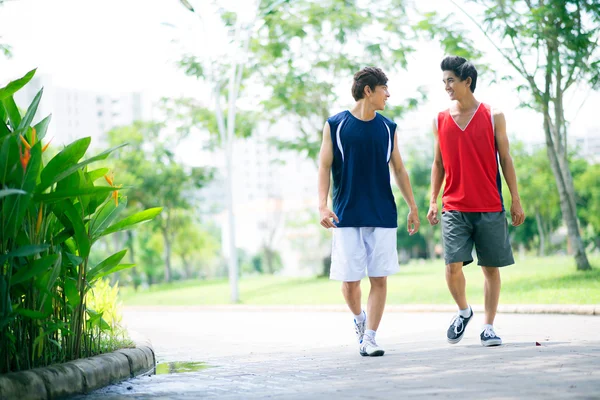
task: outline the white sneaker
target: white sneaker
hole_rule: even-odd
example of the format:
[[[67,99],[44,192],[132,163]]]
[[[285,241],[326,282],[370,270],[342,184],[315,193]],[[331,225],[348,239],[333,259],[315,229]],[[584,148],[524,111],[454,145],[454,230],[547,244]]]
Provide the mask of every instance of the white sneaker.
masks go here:
[[[366,328],[367,321],[366,320],[366,315],[365,313],[365,318],[363,322],[356,322],[356,318],[354,321],[356,336],[357,334],[357,339],[359,344],[362,342]]]
[[[486,326],[483,330],[480,335],[481,344],[486,347],[493,346],[498,346],[502,345],[502,339],[496,335],[496,334],[493,327],[491,326]]]
[[[362,341],[359,347],[359,351],[361,356],[369,356],[374,357],[379,356],[383,356],[385,352],[380,346],[378,346],[374,339],[368,336],[364,336]]]

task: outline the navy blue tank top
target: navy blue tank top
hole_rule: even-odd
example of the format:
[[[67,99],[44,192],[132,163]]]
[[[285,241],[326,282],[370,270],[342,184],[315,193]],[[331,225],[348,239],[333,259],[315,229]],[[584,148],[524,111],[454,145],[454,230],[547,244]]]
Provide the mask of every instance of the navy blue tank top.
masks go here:
[[[397,210],[390,183],[389,163],[393,148],[396,123],[377,113],[374,119],[367,121],[360,120],[353,116],[350,111],[345,111],[328,118],[330,129],[334,155],[332,167],[333,185],[333,210],[339,220],[338,227],[374,227],[397,228]]]

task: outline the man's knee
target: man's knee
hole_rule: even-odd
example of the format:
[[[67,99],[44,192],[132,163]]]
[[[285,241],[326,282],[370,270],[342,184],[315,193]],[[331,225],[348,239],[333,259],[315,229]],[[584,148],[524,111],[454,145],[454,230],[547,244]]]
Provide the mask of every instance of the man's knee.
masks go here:
[[[386,287],[387,281],[387,277],[370,277],[370,282],[372,287],[381,288],[382,288]]]
[[[482,270],[486,279],[497,280],[501,279],[500,278],[500,271],[498,267],[489,267],[481,266]]]
[[[350,282],[343,282],[342,285],[342,291],[348,293],[352,293],[360,289],[360,281],[354,281]]]
[[[457,263],[446,264],[446,274],[451,275],[457,275],[461,273],[462,271],[463,265],[462,261]]]

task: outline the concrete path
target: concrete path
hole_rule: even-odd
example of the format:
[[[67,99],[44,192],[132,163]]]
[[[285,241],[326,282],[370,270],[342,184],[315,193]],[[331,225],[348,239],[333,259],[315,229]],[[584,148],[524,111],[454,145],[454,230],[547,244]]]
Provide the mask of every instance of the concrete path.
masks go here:
[[[210,367],[193,372],[164,374],[134,379],[96,392],[80,399],[187,399],[204,398],[237,399],[271,398],[280,399],[500,399],[600,399],[600,316],[499,314],[495,329],[505,342],[503,347],[483,348],[479,342],[479,330],[484,315],[476,313],[461,343],[452,345],[446,343],[445,332],[452,316],[447,313],[386,313],[376,339],[386,350],[385,357],[363,358],[358,354],[351,319],[346,312],[207,311],[196,309],[136,308],[125,310],[125,321],[128,328],[150,338],[156,352],[160,370],[170,369],[175,373],[180,362],[203,362]]]

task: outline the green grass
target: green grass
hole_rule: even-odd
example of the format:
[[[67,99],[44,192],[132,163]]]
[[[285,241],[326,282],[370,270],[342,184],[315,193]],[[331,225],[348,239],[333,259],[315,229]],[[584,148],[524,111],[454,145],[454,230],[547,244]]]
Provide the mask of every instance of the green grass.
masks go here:
[[[572,257],[528,258],[502,270],[503,286],[501,296],[501,304],[600,304],[600,257],[591,257],[593,271],[577,272]],[[243,304],[268,305],[321,305],[344,304],[340,289],[340,283],[321,278],[286,278],[270,276],[242,277],[240,281],[240,295]],[[388,304],[454,304],[446,286],[443,263],[439,261],[415,262],[402,267],[401,272],[389,278],[388,293]],[[229,304],[229,286],[226,280],[190,281],[159,285],[136,293],[130,288],[121,287],[121,296],[125,305],[208,305]],[[473,264],[464,268],[467,281],[467,295],[471,304],[483,304],[483,276],[479,267]],[[367,297],[368,283],[363,283],[363,296]]]

